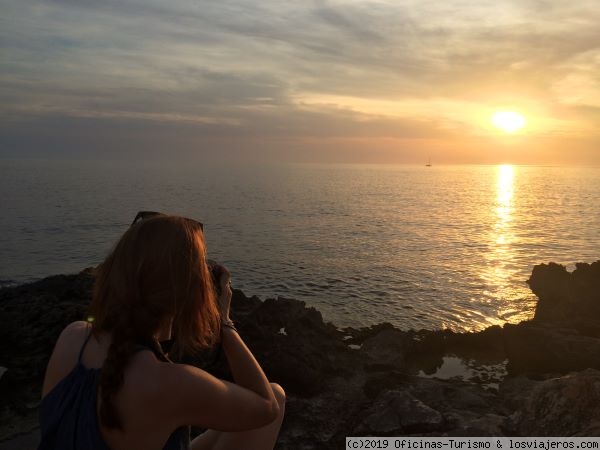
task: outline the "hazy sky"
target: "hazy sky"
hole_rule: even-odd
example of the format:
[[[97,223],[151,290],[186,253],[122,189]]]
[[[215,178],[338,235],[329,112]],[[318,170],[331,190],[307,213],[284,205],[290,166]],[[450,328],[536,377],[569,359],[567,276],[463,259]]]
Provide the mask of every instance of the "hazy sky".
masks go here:
[[[0,156],[50,156],[180,158],[229,158],[266,160],[423,163],[430,156],[434,163],[545,163],[600,164],[600,9],[598,0],[459,0],[321,1],[61,0],[0,0]],[[527,125],[511,136],[492,126],[489,118],[496,110],[515,110],[525,115]]]

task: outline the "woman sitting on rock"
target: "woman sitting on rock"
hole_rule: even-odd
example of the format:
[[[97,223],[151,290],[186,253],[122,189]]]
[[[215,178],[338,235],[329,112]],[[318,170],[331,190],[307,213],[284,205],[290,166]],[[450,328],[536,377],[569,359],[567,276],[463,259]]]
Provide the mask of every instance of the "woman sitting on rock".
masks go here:
[[[231,293],[229,272],[220,265],[220,294],[215,293],[207,260],[201,224],[190,219],[154,213],[149,217],[139,215],[103,263],[97,269],[89,320],[70,323],[61,333],[49,362],[44,380],[40,413],[42,440],[40,449],[82,450],[95,449],[195,449],[240,449],[253,450],[273,448],[283,419],[285,395],[281,387],[268,381],[260,366],[244,343],[229,317]],[[172,363],[159,342],[174,339],[178,355],[189,354],[220,342],[227,359],[235,384],[219,379],[195,366]],[[209,429],[190,442],[190,425]]]

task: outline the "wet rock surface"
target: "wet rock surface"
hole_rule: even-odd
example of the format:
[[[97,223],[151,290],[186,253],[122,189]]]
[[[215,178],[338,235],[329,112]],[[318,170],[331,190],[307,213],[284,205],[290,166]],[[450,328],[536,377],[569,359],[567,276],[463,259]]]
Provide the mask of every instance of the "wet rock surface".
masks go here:
[[[600,308],[600,261],[592,264],[579,264],[572,274],[556,264],[542,264],[534,268],[529,284],[539,299],[534,319],[515,325],[495,326],[476,333],[456,333],[449,331],[404,331],[387,324],[358,329],[339,329],[323,320],[320,313],[303,302],[284,298],[261,300],[235,289],[232,304],[233,317],[244,339],[262,365],[269,378],[283,386],[287,393],[286,416],[277,449],[341,448],[349,435],[496,436],[600,435]],[[50,277],[35,283],[0,289],[0,367],[7,368],[0,376],[0,448],[20,433],[36,432],[40,391],[46,364],[59,333],[71,321],[84,319],[93,281],[93,271],[87,270],[79,274]],[[209,357],[192,361],[221,377],[229,377],[224,359]]]

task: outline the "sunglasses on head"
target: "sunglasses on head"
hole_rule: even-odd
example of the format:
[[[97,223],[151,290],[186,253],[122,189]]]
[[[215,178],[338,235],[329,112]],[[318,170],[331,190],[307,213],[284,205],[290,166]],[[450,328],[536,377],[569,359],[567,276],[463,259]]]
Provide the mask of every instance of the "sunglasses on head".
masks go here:
[[[152,217],[161,216],[166,214],[164,214],[159,212],[149,211],[139,211],[136,215],[131,225],[132,226],[137,223]],[[203,231],[203,223],[197,221],[193,219],[185,218],[185,219],[194,223],[199,226],[201,231]]]

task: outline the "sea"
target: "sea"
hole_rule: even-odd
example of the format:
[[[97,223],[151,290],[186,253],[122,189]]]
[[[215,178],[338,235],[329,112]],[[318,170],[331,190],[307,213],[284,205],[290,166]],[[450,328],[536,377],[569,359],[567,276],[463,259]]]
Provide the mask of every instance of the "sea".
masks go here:
[[[57,274],[74,273],[101,262],[131,222],[138,210],[152,210],[187,216],[203,222],[209,257],[229,267],[234,287],[262,298],[286,297],[306,301],[337,327],[361,327],[389,321],[402,329],[428,329],[479,330],[490,325],[521,321],[532,317],[537,300],[526,284],[534,264],[557,262],[572,270],[576,262],[591,262],[600,259],[600,167],[568,167],[497,165],[415,165],[298,164],[210,165],[201,162],[157,163],[145,161],[117,162],[4,159],[0,161],[0,285],[10,286]]]

